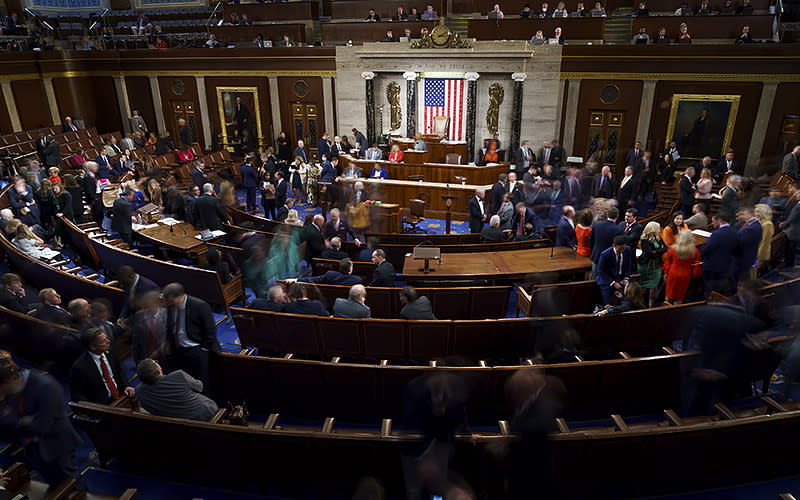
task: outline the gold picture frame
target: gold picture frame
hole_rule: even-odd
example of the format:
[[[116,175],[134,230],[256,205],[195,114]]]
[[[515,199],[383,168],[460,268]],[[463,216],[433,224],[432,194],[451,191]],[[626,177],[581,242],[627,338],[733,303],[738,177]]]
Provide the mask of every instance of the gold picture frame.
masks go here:
[[[726,151],[730,146],[739,106],[741,95],[674,94],[673,93],[666,139],[666,144],[675,139],[682,158],[699,160],[705,156],[716,158],[724,155]]]
[[[258,149],[260,139],[263,131],[260,118],[260,111],[258,91],[258,87],[216,87],[220,123],[223,143],[228,144],[234,129],[242,129],[236,119],[236,97],[240,97],[243,104],[249,112],[247,123],[244,128],[248,129],[253,148]],[[252,119],[255,115],[255,128]],[[229,151],[233,152],[233,148],[229,147]]]

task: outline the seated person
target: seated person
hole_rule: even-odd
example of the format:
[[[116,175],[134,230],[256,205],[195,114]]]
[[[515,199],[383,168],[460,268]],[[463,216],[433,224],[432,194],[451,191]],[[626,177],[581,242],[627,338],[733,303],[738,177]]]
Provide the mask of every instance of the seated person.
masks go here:
[[[732,15],[736,12],[735,11],[732,0],[725,0],[720,10],[719,14],[722,15]]]
[[[783,214],[786,204],[787,199],[783,195],[782,187],[777,186],[771,186],[768,191],[768,195],[761,198],[758,203],[768,205],[773,211],[774,219],[778,219]]]
[[[61,296],[52,288],[44,288],[39,293],[39,298],[41,302],[40,307],[33,312],[33,316],[43,321],[58,324],[64,326],[69,326],[70,320],[70,315],[61,305]]]
[[[403,161],[403,151],[401,151],[398,144],[393,144],[391,150],[389,157],[389,162],[399,163]]]
[[[134,389],[128,385],[122,374],[120,363],[114,352],[110,350],[111,343],[107,335],[100,328],[90,328],[81,334],[81,342],[86,349],[72,364],[70,374],[70,393],[73,401],[87,401],[102,404],[110,404],[124,395],[134,397]]]
[[[164,375],[161,366],[153,359],[145,358],[137,366],[137,374],[141,383],[136,389],[136,397],[141,407],[151,414],[164,417],[179,418],[201,421],[207,421],[217,412],[218,406],[214,401],[202,394],[203,388],[203,383],[180,370]]]
[[[378,178],[385,179],[387,178],[387,174],[386,169],[384,169],[382,165],[378,163],[376,163],[371,173],[370,178]]]
[[[351,287],[349,291],[349,295],[347,299],[340,298],[336,298],[333,308],[334,313],[334,317],[341,318],[349,318],[358,319],[371,317],[371,312],[369,307],[365,305],[366,291],[365,287],[359,283]]]
[[[693,215],[684,221],[684,224],[690,229],[705,229],[708,224],[708,220],[707,216],[704,212],[704,207],[705,208],[703,204],[697,203],[693,205]]]
[[[413,320],[437,320],[432,311],[432,306],[429,299],[425,296],[418,296],[416,289],[410,286],[405,286],[402,290],[400,296],[400,300],[403,306],[399,314],[400,319]]]
[[[537,45],[541,45],[547,43],[547,39],[543,36],[543,34],[542,30],[537,30],[534,36],[530,39],[529,43],[532,44]]]
[[[648,44],[649,40],[649,36],[646,32],[646,27],[642,26],[637,34],[633,37],[632,44]]]
[[[328,312],[323,305],[321,301],[317,299],[313,300],[309,297],[309,292],[314,285],[294,282],[289,287],[288,296],[290,300],[284,307],[284,312],[289,313],[322,316],[329,316]],[[319,295],[318,290],[315,295]]]
[[[694,15],[709,15],[713,14],[711,5],[709,0],[701,0],[701,2],[695,7],[694,11]]]
[[[300,278],[296,281],[318,284],[341,285],[346,285],[350,286],[363,283],[360,277],[352,275],[353,267],[353,263],[351,259],[347,258],[343,258],[339,263],[338,271],[328,270],[324,275]],[[296,280],[286,280],[287,283],[291,283]]]
[[[619,306],[609,306],[597,312],[595,316],[604,316],[608,314],[618,313],[633,310],[645,309],[643,290],[638,282],[631,282],[625,289],[622,302]]]
[[[269,288],[266,298],[256,298],[248,307],[252,309],[273,312],[283,312],[285,305],[288,301],[288,298],[284,289],[281,285],[274,285]]]
[[[578,2],[575,11],[573,11],[573,17],[587,17],[589,13],[587,13],[583,2]]]
[[[413,149],[416,151],[427,151],[427,145],[422,139],[420,134],[416,134],[414,138],[414,145]]]
[[[362,169],[351,162],[343,171],[341,175],[345,178],[362,178]]]
[[[689,7],[687,2],[683,1],[680,5],[680,7],[675,11],[674,15],[677,16],[687,16],[692,14],[692,10]]]
[[[736,44],[740,44],[745,43],[745,44],[754,43],[751,35],[749,26],[743,26],[741,34],[736,37],[735,42]]]
[[[753,15],[754,8],[751,3],[751,0],[744,0],[742,4],[736,9],[736,15]]]
[[[591,17],[607,17],[607,16],[606,12],[600,1],[596,2],[594,7],[591,11]]]
[[[26,296],[26,292],[24,287],[21,282],[21,278],[17,274],[9,273],[4,273],[0,279],[0,306],[26,315],[30,309]]]
[[[649,16],[649,10],[647,7],[645,2],[640,2],[638,8],[632,13],[632,17]]]
[[[679,32],[676,36],[675,41],[676,44],[692,44],[691,37],[688,31],[688,27],[686,23],[681,23]]]
[[[402,6],[398,6],[397,9],[396,13],[392,15],[392,21],[407,21],[408,19],[408,14],[407,14]]]
[[[492,10],[488,12],[487,17],[490,19],[496,19],[500,20],[504,18],[504,14],[500,8],[499,4],[494,4],[493,8]]]
[[[209,248],[207,252],[207,262],[202,266],[206,269],[216,271],[222,284],[227,284],[231,279],[229,262],[224,261],[220,252],[215,248]]]
[[[502,242],[504,239],[504,233],[500,228],[501,220],[499,215],[492,215],[489,221],[489,226],[484,227],[481,231],[480,242],[483,243],[489,243]]]
[[[390,28],[388,31],[387,29],[385,36],[381,38],[380,42],[395,42],[399,40],[394,36],[393,32]]]
[[[520,18],[524,18],[525,19],[530,18],[533,13],[531,9],[529,4],[526,3],[520,13]]]
[[[629,286],[631,267],[631,260],[632,252],[631,248],[627,246],[624,235],[618,235],[614,237],[612,246],[602,251],[598,260],[597,267],[597,271],[595,281],[599,285],[604,305],[614,305],[618,303],[618,298],[621,297],[625,287]]]
[[[18,223],[12,243],[24,253],[33,258],[39,259],[44,249],[44,241],[33,233],[33,232],[25,223]],[[6,228],[11,227],[9,223]]]
[[[561,17],[565,18],[568,17],[568,11],[565,6],[565,2],[560,2],[557,4],[557,8],[553,11],[552,17],[556,18]]]
[[[366,22],[378,22],[381,20],[380,16],[376,13],[374,9],[369,9],[368,15],[364,18],[365,23]]]
[[[666,33],[666,28],[660,27],[658,33],[653,39],[652,44],[662,44],[667,45],[671,44],[671,40]]]
[[[336,236],[330,239],[330,248],[327,248],[321,253],[320,258],[324,259],[335,260],[341,260],[349,257],[346,252],[341,251],[342,242],[340,237]]]

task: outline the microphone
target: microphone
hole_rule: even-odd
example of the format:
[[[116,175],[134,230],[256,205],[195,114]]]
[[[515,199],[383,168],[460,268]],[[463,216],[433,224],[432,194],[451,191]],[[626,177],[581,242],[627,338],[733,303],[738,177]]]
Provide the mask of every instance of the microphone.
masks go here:
[[[555,243],[553,240],[547,232],[548,231],[543,231],[542,233],[550,243],[551,245],[551,252],[549,258],[550,259],[554,259],[554,251]]]
[[[414,248],[417,248],[427,243],[433,245],[433,242],[430,240],[425,240],[415,246]]]
[[[188,236],[188,234],[186,230],[181,224],[180,222],[177,223],[173,225],[178,225],[183,231],[184,232],[183,236]],[[172,224],[170,227],[170,231],[172,232]]]

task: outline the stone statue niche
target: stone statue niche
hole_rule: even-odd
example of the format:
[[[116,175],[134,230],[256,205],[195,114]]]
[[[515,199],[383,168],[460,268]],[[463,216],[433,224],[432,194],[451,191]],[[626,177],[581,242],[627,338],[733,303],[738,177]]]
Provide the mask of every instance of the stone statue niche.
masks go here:
[[[502,85],[498,83],[494,83],[489,88],[489,105],[487,110],[486,121],[488,131],[493,135],[498,133],[499,115],[499,108],[504,99],[504,89]]]
[[[386,88],[386,96],[390,106],[390,131],[398,130],[401,126],[402,118],[402,110],[400,100],[401,86],[396,82],[390,82]]]

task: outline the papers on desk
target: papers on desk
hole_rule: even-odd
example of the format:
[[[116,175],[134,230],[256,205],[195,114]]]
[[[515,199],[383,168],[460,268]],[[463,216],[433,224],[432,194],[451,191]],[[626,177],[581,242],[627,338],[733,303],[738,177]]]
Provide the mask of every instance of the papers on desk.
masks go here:
[[[51,260],[60,255],[60,252],[52,249],[52,248],[47,247],[39,250],[39,258],[47,261]]]
[[[485,165],[487,166],[497,166],[501,164],[494,162],[490,162]]]
[[[173,225],[179,224],[181,221],[175,219],[171,217],[166,217],[168,218],[163,218],[158,221],[159,224],[168,225],[172,226]]]
[[[204,241],[221,237],[226,235],[225,231],[220,230],[208,231],[206,230],[195,236],[195,238],[199,240]]]
[[[707,238],[711,236],[710,232],[698,229],[697,229],[690,231],[695,235],[705,237]]]
[[[144,225],[136,223],[132,223],[132,229],[135,231],[143,230],[144,229],[148,229],[159,226],[159,224],[157,223],[148,224]]]

